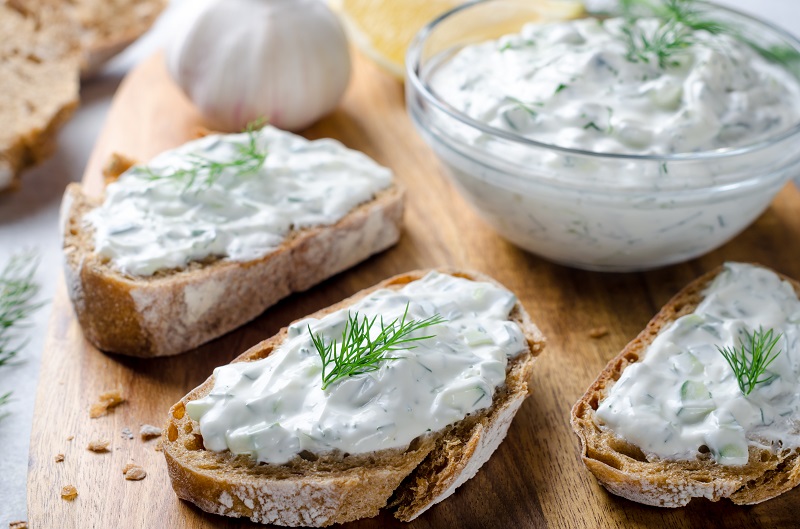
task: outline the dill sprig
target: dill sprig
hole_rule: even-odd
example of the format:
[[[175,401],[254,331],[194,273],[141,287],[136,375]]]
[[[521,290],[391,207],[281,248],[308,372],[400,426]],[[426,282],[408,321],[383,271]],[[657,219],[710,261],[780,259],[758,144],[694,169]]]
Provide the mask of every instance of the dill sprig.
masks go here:
[[[385,355],[389,352],[416,347],[407,344],[432,338],[436,335],[413,337],[409,336],[418,330],[446,322],[439,314],[423,320],[407,320],[409,307],[407,303],[403,315],[387,325],[380,316],[380,332],[375,338],[371,338],[371,332],[378,319],[378,315],[370,319],[366,316],[360,319],[358,311],[353,314],[349,313],[340,341],[333,340],[326,344],[323,336],[312,332],[309,325],[307,330],[322,361],[322,390],[326,389],[332,384],[341,379],[378,370],[381,362],[400,358]]]
[[[143,166],[139,169],[151,180],[157,180],[170,179],[179,181],[184,183],[184,190],[191,188],[200,180],[200,187],[208,187],[218,180],[226,170],[234,170],[238,174],[242,175],[255,173],[262,167],[267,157],[267,150],[259,148],[257,141],[257,132],[265,123],[261,121],[249,124],[245,132],[248,134],[248,141],[244,144],[236,145],[237,155],[233,159],[226,161],[217,161],[196,153],[190,153],[185,156],[190,166],[184,168],[171,170],[166,168],[156,171],[149,167]]]
[[[679,65],[676,55],[689,48],[695,43],[694,32],[703,30],[713,34],[720,34],[728,29],[724,24],[704,17],[702,13],[695,8],[693,0],[662,0],[656,3],[646,0],[623,0],[621,4],[622,14],[626,21],[621,29],[627,46],[627,60],[634,62],[649,62],[654,58],[661,68],[673,67]],[[652,35],[648,35],[636,25],[636,17],[644,13],[661,19],[662,23]]]
[[[779,375],[773,374],[765,378],[761,378],[767,368],[778,356],[782,351],[772,352],[782,335],[774,336],[773,328],[766,331],[760,329],[751,333],[746,330],[747,340],[740,340],[740,347],[728,347],[722,348],[717,346],[718,351],[723,355],[735,374],[741,392],[745,395],[749,395],[757,384],[769,383]]]
[[[33,251],[26,251],[11,257],[0,273],[0,367],[11,363],[25,345],[25,341],[20,340],[17,332],[26,322],[33,312],[42,305],[34,300],[39,292],[39,286],[34,279],[35,271],[38,265],[38,257]],[[0,395],[0,407],[10,400],[11,392]]]
[[[626,21],[622,29],[623,37],[628,48],[626,57],[633,62],[649,62],[654,59],[662,69],[680,64],[676,56],[696,43],[694,32],[702,30],[715,35],[727,34],[745,43],[769,61],[781,64],[795,72],[800,56],[793,48],[785,46],[775,46],[763,47],[745,36],[742,31],[733,25],[709,18],[702,10],[698,9],[694,0],[620,0],[621,12]],[[636,19],[642,16],[659,17],[661,24],[652,35],[646,35],[636,24]]]

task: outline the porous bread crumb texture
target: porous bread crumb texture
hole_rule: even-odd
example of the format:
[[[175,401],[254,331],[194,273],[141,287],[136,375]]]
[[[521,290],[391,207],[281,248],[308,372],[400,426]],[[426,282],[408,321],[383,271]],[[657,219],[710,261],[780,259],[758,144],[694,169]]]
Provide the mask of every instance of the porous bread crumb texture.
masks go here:
[[[14,521],[9,523],[9,529],[28,529],[28,526],[26,521]]]
[[[65,274],[69,295],[86,338],[101,350],[142,357],[173,355],[189,350],[226,333],[255,318],[268,308],[292,293],[303,291],[395,244],[399,240],[405,192],[396,184],[377,194],[375,198],[355,208],[336,224],[292,231],[276,251],[258,259],[242,263],[211,258],[203,262],[192,262],[185,269],[162,271],[147,277],[131,277],[120,272],[105,259],[94,253],[93,229],[84,223],[84,215],[100,203],[99,199],[86,197],[78,184],[72,184],[66,189],[63,215]]]
[[[0,94],[0,121],[3,125],[0,129],[0,190],[17,188],[21,171],[40,162],[51,155],[54,150],[57,132],[78,105],[79,79],[79,56],[74,28],[61,17],[57,7],[28,0],[0,3]]]
[[[78,492],[76,488],[72,485],[66,485],[61,488],[60,494],[62,499],[67,501],[71,501],[75,500],[78,496]]]
[[[54,459],[56,463],[60,463],[64,461],[65,459],[65,455],[60,453],[61,454],[57,454]]]
[[[90,418],[94,419],[106,415],[110,410],[126,401],[120,390],[111,390],[113,391],[106,392],[100,395],[97,402],[92,404],[89,411]]]
[[[93,73],[109,59],[114,56],[148,30],[167,4],[167,0],[49,0],[58,4],[71,19],[76,21],[80,30],[80,41],[82,52],[81,68],[84,74]]]
[[[247,517],[257,522],[291,526],[325,526],[378,515],[379,510],[389,505],[400,520],[411,520],[439,501],[453,493],[458,486],[474,475],[503,439],[514,414],[526,396],[534,361],[544,346],[544,338],[518,303],[510,317],[523,328],[530,349],[510,362],[505,385],[496,391],[492,407],[471,415],[442,431],[417,438],[406,449],[392,449],[366,454],[347,454],[337,453],[315,454],[304,452],[285,465],[260,464],[247,456],[234,456],[228,451],[218,453],[205,450],[198,423],[189,418],[185,410],[186,402],[204,397],[213,388],[213,376],[171,408],[164,436],[164,451],[172,484],[178,496],[195,504],[205,511],[235,517]],[[346,307],[379,288],[398,288],[425,275],[428,271],[418,271],[394,277],[311,316],[317,318]],[[233,361],[253,361],[265,357],[286,338],[287,327],[275,336],[255,346]],[[480,274],[441,270],[446,273],[481,281],[493,281]]]
[[[104,439],[91,440],[87,446],[87,450],[99,453],[108,452],[111,443],[110,440]]]
[[[640,360],[642,354],[666,325],[687,314],[692,313],[703,299],[703,291],[724,268],[719,267],[691,283],[675,296],[649,323],[645,329],[612,360],[572,409],[571,424],[580,441],[582,458],[587,467],[604,487],[613,493],[637,502],[662,507],[678,507],[686,505],[692,498],[700,497],[715,501],[729,497],[735,504],[755,504],[777,496],[800,484],[800,449],[786,449],[776,445],[772,451],[749,446],[749,462],[743,466],[724,466],[716,463],[710,453],[700,453],[695,461],[672,461],[646,455],[636,446],[616,436],[611,430],[600,428],[595,421],[595,412],[626,367]],[[792,284],[796,292],[800,293],[800,283],[782,276]]]

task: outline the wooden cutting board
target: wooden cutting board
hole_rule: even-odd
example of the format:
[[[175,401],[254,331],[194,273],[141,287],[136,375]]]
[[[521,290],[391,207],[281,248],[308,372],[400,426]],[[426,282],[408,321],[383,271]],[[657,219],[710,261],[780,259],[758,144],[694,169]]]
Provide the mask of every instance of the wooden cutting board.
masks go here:
[[[728,527],[797,527],[800,488],[755,507],[737,507],[726,500],[715,503],[697,499],[683,509],[662,509],[644,506],[607,494],[581,464],[578,443],[569,426],[569,410],[608,360],[633,338],[659,308],[686,283],[726,260],[758,261],[791,276],[800,277],[800,194],[789,184],[754,225],[722,249],[685,264],[641,274],[607,274],[578,271],[548,263],[505,242],[480,221],[447,181],[437,160],[416,133],[405,112],[402,85],[360,58],[356,58],[354,79],[340,108],[304,134],[310,138],[333,137],[391,167],[408,189],[404,236],[396,247],[308,291],[285,300],[248,325],[194,351],[172,358],[141,360],[101,353],[85,342],[61,283],[56,296],[42,363],[31,442],[28,487],[29,520],[31,529],[104,528],[224,528],[257,526],[246,521],[206,514],[173,495],[162,456],[154,441],[143,442],[137,435],[141,424],[163,425],[169,406],[208,377],[214,367],[223,364],[293,320],[331,304],[389,276],[417,268],[451,265],[489,273],[515,292],[550,341],[537,363],[530,396],[517,416],[504,443],[479,473],[453,496],[406,527],[388,514],[355,523],[351,527],[471,528]],[[169,80],[161,56],[156,56],[133,71],[120,88],[85,174],[84,185],[95,194],[102,188],[101,165],[113,150],[143,160],[191,138],[201,118]],[[128,400],[107,416],[90,420],[88,409],[102,392],[119,387]],[[134,461],[149,472],[145,480],[136,482],[123,480],[122,467]],[[96,454],[85,449],[91,440],[109,438],[112,451]],[[75,485],[80,496],[71,503],[59,498],[62,485]],[[589,332],[601,326],[609,331],[605,337],[592,339]],[[134,433],[133,440],[122,435],[125,427]],[[55,463],[56,454],[64,454],[64,462]]]

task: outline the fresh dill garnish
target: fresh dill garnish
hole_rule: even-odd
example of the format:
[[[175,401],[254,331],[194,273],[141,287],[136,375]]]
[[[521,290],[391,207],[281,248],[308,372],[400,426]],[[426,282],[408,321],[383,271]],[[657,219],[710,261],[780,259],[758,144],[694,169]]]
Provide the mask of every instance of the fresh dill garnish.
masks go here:
[[[759,45],[743,35],[740,29],[731,24],[709,18],[703,10],[698,8],[694,0],[620,0],[620,9],[625,22],[622,28],[623,37],[628,48],[626,58],[632,62],[649,62],[654,59],[661,68],[679,66],[677,56],[697,42],[693,34],[698,31],[704,31],[714,35],[727,34],[747,44],[766,59],[787,66],[795,66],[800,60],[800,54],[795,50],[787,46],[773,46],[766,48]],[[660,19],[661,24],[652,35],[648,35],[635,23],[639,17],[654,17]]]
[[[782,335],[774,336],[773,328],[766,331],[760,328],[753,332],[745,331],[748,340],[740,340],[740,347],[728,347],[722,348],[717,346],[718,351],[723,355],[735,374],[741,392],[745,395],[749,395],[757,384],[769,383],[778,377],[777,373],[764,378],[761,378],[767,368],[778,356],[783,351],[772,352]]]
[[[340,341],[333,340],[326,344],[323,336],[313,333],[308,325],[308,331],[322,362],[322,390],[326,389],[332,384],[341,379],[378,370],[382,361],[397,360],[397,357],[386,356],[387,353],[403,349],[411,349],[415,347],[407,344],[432,338],[436,335],[413,337],[409,336],[418,330],[446,322],[439,314],[423,320],[407,320],[409,307],[407,303],[403,315],[386,325],[380,316],[380,331],[375,338],[371,338],[371,332],[379,316],[360,318],[358,311],[353,314],[349,313]]]
[[[582,128],[585,130],[589,129],[593,129],[597,131],[602,132],[602,129],[593,121],[592,121],[588,123]]]
[[[0,272],[0,367],[11,363],[25,345],[25,341],[20,340],[18,333],[20,327],[25,325],[26,321],[42,304],[34,300],[39,292],[39,285],[34,281],[34,276],[38,263],[38,258],[34,251],[26,251],[12,256]],[[0,406],[7,403],[12,393],[8,392],[0,396]]]
[[[211,186],[227,170],[235,170],[237,174],[243,175],[255,173],[262,167],[267,157],[267,151],[258,146],[257,133],[264,124],[264,120],[249,124],[245,132],[248,134],[248,141],[244,144],[236,145],[237,156],[228,161],[217,161],[195,153],[190,153],[185,156],[189,166],[185,168],[171,170],[166,168],[156,171],[149,167],[143,166],[139,168],[149,180],[156,180],[170,179],[184,183],[184,191],[195,185],[198,179],[202,179],[200,186],[205,187]]]
[[[557,94],[566,89],[570,86],[561,82],[556,89],[554,93]]]

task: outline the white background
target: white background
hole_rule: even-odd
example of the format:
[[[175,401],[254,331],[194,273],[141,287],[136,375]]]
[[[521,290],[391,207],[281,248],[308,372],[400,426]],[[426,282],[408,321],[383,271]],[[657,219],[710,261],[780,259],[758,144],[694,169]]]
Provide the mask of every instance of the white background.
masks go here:
[[[10,255],[25,248],[37,248],[41,262],[36,276],[42,287],[41,300],[52,301],[57,277],[61,272],[60,240],[57,227],[58,209],[64,188],[70,181],[79,181],[95,140],[103,123],[113,94],[121,78],[129,68],[162,46],[176,25],[185,20],[186,3],[173,1],[172,7],[166,12],[150,34],[111,63],[102,76],[84,83],[81,92],[81,107],[60,134],[58,151],[50,160],[24,175],[23,187],[20,192],[0,197],[0,267],[4,264]],[[29,341],[20,356],[20,363],[0,369],[0,394],[13,390],[13,401],[2,409],[0,421],[0,529],[13,520],[26,520],[26,482],[28,447],[40,358],[50,310],[49,302],[35,316],[25,334]],[[752,13],[800,35],[800,2],[793,0],[716,0],[721,3]]]

